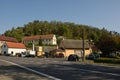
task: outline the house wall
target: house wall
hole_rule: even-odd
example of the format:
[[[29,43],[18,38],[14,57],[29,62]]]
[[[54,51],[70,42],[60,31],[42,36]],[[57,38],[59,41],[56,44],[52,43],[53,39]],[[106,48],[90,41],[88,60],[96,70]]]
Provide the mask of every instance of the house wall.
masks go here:
[[[50,38],[42,39],[42,44],[43,44],[46,45],[44,44],[51,45],[57,45],[57,40],[55,35],[54,34],[52,38]],[[39,39],[33,40],[35,39],[31,40],[23,41],[24,44],[30,43],[39,44]]]
[[[65,57],[68,57],[70,54],[76,54],[82,57],[82,53],[83,52],[82,49],[66,49],[64,54]],[[92,49],[91,48],[90,49],[87,49],[85,50],[85,56],[86,56],[92,53]],[[79,51],[79,52],[78,51]],[[77,52],[78,52],[78,53]]]
[[[92,53],[92,49],[91,48],[86,50],[85,51],[85,56],[87,56]]]
[[[6,42],[4,41],[0,41],[0,55],[2,52],[2,45]]]
[[[56,52],[56,54],[60,54],[61,53],[65,54],[65,52]],[[65,56],[65,55],[64,54],[64,56]]]
[[[51,38],[43,39],[43,42],[41,43],[51,45],[56,45],[57,44],[57,40],[55,35]]]
[[[63,56],[67,57],[71,54],[74,54],[74,49],[66,49],[65,51],[65,55]]]
[[[52,44],[55,45],[57,44],[57,40],[55,35],[54,35],[52,40],[51,41]]]
[[[6,45],[2,45],[1,48],[1,53],[4,54],[8,54],[8,47]]]
[[[26,51],[26,49],[22,49],[12,48],[8,48],[8,53],[11,54],[12,54],[13,51],[13,56],[17,55],[15,54],[17,53],[21,53]]]
[[[3,45],[2,48],[2,54],[13,54],[13,56],[17,53],[21,53],[26,51],[26,49],[13,48],[9,48],[5,45]]]

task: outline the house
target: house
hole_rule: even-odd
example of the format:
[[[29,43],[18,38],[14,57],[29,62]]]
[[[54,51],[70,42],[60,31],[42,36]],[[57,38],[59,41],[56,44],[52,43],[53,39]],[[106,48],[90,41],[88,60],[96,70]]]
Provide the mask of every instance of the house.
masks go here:
[[[18,53],[21,53],[26,51],[26,48],[24,44],[20,43],[9,42],[5,42],[2,46],[2,54],[8,55],[12,55],[15,56],[17,52]]]
[[[32,36],[28,36],[24,37],[22,42],[25,44],[34,43],[35,44],[39,44],[41,40],[42,42],[42,44],[45,45],[57,45],[57,40],[55,35],[53,34],[49,34],[47,35],[40,35]]]
[[[0,36],[0,54],[2,50],[1,49],[2,45],[6,42],[18,42],[16,38],[4,36]]]
[[[64,39],[66,40],[62,40],[60,44],[59,48],[64,50],[64,56],[67,57],[71,54],[76,54],[81,57],[83,56],[83,41],[81,40],[76,40]],[[92,54],[92,50],[90,46],[90,45],[86,39],[84,43],[86,44],[84,44],[85,48],[85,56],[89,55],[91,52]]]

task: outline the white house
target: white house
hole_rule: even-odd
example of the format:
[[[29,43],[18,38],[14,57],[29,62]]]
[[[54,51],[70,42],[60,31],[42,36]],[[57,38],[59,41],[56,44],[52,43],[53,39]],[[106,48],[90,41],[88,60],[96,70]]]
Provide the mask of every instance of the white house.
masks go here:
[[[30,43],[39,44],[40,40],[42,41],[42,44],[47,45],[57,45],[57,40],[55,35],[53,34],[49,34],[47,35],[41,35],[31,36],[27,36],[23,38],[23,43],[26,44]]]
[[[6,54],[15,56],[17,52],[18,53],[21,53],[26,51],[26,48],[24,44],[20,43],[9,42],[5,42],[2,47],[2,54],[5,54],[6,56]]]
[[[5,35],[2,36],[1,34],[0,39],[0,55],[2,52],[1,53],[2,49],[1,49],[3,44],[6,42],[18,42],[16,38],[4,36]]]

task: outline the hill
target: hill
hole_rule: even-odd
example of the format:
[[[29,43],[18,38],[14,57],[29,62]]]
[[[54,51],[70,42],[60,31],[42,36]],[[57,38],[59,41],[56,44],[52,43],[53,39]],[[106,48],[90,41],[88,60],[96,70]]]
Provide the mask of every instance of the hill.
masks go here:
[[[15,28],[13,28],[10,30],[6,31],[3,35],[11,37],[17,38],[18,41],[21,42],[23,37],[26,36],[40,35],[51,34],[56,34],[57,37],[62,36],[63,36],[68,39],[82,39],[83,33],[83,29],[84,31],[84,38],[90,41],[91,44],[95,44],[96,47],[94,48],[93,46],[93,52],[98,52],[98,50],[102,51],[105,55],[113,52],[116,53],[114,52],[120,51],[120,34],[114,31],[107,31],[107,30],[103,28],[104,29],[99,29],[91,26],[79,24],[76,24],[68,22],[64,22],[50,21],[52,22],[44,21],[40,21],[36,20],[32,22],[30,22],[28,23],[23,26]],[[59,44],[59,41],[58,42]]]
[[[85,36],[85,38],[91,40],[97,41],[99,37],[101,34],[101,33],[105,32],[103,33],[110,33],[107,30],[103,29],[99,29],[91,26],[79,24],[76,24],[68,22],[64,22],[50,21],[52,22],[44,21],[40,21],[36,20],[32,22],[30,22],[21,27],[13,28],[12,29],[5,32],[4,35],[11,37],[17,38],[19,42],[20,41],[21,41],[24,36],[38,35],[45,34],[56,34],[56,36],[64,36],[65,38],[74,39],[81,39],[82,37],[82,33],[84,28]]]

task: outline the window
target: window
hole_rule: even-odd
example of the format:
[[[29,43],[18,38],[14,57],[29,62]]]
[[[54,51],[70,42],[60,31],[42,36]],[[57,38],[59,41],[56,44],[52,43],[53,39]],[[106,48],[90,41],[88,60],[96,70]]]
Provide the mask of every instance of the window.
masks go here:
[[[4,45],[4,49],[6,46],[7,45]]]
[[[11,54],[13,54],[13,51],[11,51]]]
[[[6,51],[4,51],[4,56],[6,53]]]

